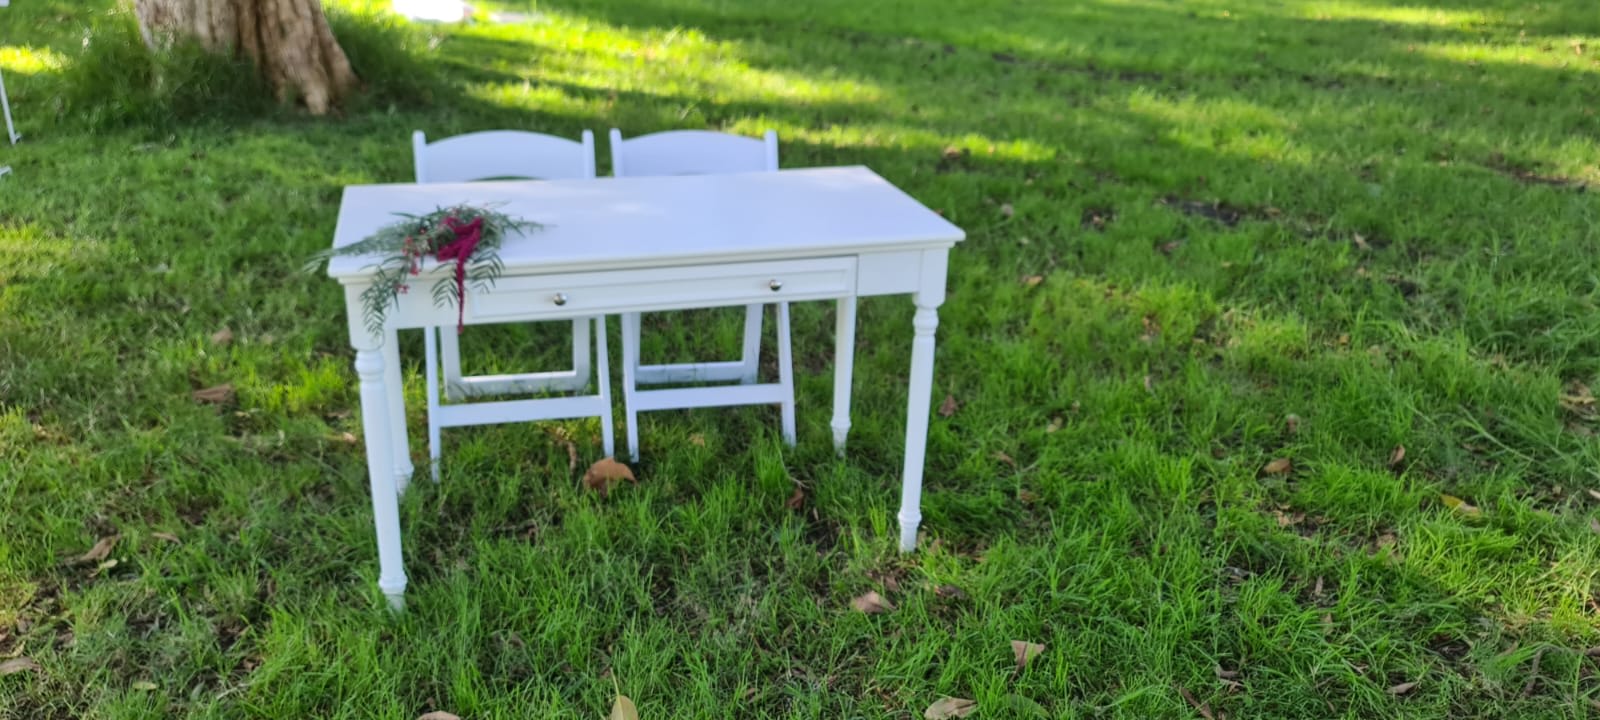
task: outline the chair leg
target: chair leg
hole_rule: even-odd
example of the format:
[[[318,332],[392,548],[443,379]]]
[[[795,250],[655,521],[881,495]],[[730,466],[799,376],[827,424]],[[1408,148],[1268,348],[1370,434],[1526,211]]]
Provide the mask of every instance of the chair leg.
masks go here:
[[[593,368],[590,330],[592,322],[603,323],[603,318],[597,319],[586,318],[573,321],[573,376],[569,390],[576,392],[581,392],[587,388],[590,380],[590,373]]]
[[[0,112],[3,112],[6,129],[6,133],[10,144],[14,145],[19,140],[21,136],[15,129],[9,106],[9,102],[4,86],[3,77],[0,77]]]
[[[438,333],[444,397],[452,401],[459,401],[464,399],[461,385],[462,377],[459,342],[459,335],[454,328],[434,328]]]
[[[789,303],[778,303],[777,308],[777,328],[779,348],[778,364],[783,398],[780,405],[783,438],[786,444],[792,447],[796,444],[795,400],[789,308]]]
[[[639,363],[640,317],[639,313],[627,313],[622,315],[623,373],[623,386],[625,417],[628,446],[633,461],[638,462],[640,455],[638,420],[635,395],[637,389],[636,376]]]
[[[609,369],[609,358],[606,319],[604,315],[593,318],[597,360],[595,368],[598,389],[604,410],[601,419],[603,447],[606,457],[614,457],[614,424]]]
[[[744,332],[742,361],[743,365],[743,376],[740,381],[744,384],[753,384],[757,382],[760,358],[760,348],[764,310],[764,305],[747,305]]]
[[[399,382],[387,383],[390,434],[392,438],[391,445],[394,449],[393,469],[396,476],[395,483],[397,490],[403,494],[408,487],[414,469],[409,454],[408,432],[404,404],[403,385]],[[397,331],[388,328],[383,334],[382,354],[386,373],[394,373],[394,377],[399,378],[401,370]]]
[[[441,430],[439,423],[440,393],[439,380],[439,357],[438,338],[439,328],[431,327],[424,327],[425,359],[425,376],[428,430],[429,455],[433,482],[438,483],[440,478]]]

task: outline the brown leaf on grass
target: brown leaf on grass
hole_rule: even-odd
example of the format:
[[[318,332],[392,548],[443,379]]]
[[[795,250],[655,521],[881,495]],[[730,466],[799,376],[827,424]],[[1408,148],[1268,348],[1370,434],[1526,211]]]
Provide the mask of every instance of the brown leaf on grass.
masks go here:
[[[1045,651],[1046,647],[1044,645],[1018,640],[1012,640],[1011,644],[1014,654],[1017,669],[1020,670],[1025,667],[1028,663],[1032,659]]]
[[[181,542],[177,536],[171,533],[163,532],[152,532],[150,537],[172,543],[177,544]]]
[[[692,433],[688,439],[691,444],[698,447],[706,447],[706,439],[703,433]]]
[[[1301,420],[1299,416],[1295,414],[1290,414],[1285,417],[1285,426],[1287,433],[1292,435],[1298,433]]]
[[[1359,233],[1354,233],[1352,239],[1357,248],[1361,250],[1369,250],[1370,246],[1365,237]]]
[[[1145,390],[1150,393],[1154,394],[1154,380],[1153,376],[1148,374],[1143,377],[1143,385]]]
[[[1591,390],[1584,383],[1575,381],[1567,386],[1559,397],[1560,405],[1568,411],[1577,412],[1590,411],[1596,404],[1596,399]]]
[[[1324,589],[1324,577],[1319,575],[1316,579],[1312,592],[1313,596],[1319,598],[1323,595]]]
[[[452,713],[444,711],[432,711],[419,716],[416,720],[461,720],[460,717]]]
[[[1600,491],[1593,489],[1587,489],[1586,491],[1594,500],[1600,501]]]
[[[1014,217],[1014,209],[1011,203],[1003,203],[1000,207],[1000,212],[1004,217],[1009,218]]]
[[[210,336],[210,340],[214,344],[221,346],[229,344],[233,341],[234,337],[232,331],[228,328],[224,327]]]
[[[1020,281],[1025,287],[1031,288],[1036,287],[1044,282],[1044,277],[1041,275],[1029,275],[1021,278]]]
[[[73,564],[83,565],[100,562],[106,559],[120,538],[119,534],[101,538],[87,551],[73,560]]]
[[[1016,496],[1019,502],[1023,504],[1031,504],[1038,501],[1039,497],[1036,492],[1026,489],[1019,489]]]
[[[964,599],[968,596],[961,588],[948,584],[937,586],[935,592],[937,597],[945,599]]]
[[[235,397],[235,391],[230,382],[220,385],[192,392],[192,399],[198,402],[214,404],[225,404],[233,401]]]
[[[24,672],[28,672],[37,671],[41,669],[37,663],[28,657],[17,657],[0,663],[0,676],[4,676]]]
[[[1600,534],[1600,519],[1590,518],[1589,523],[1589,527],[1591,531]]]
[[[1388,465],[1391,469],[1398,469],[1404,461],[1406,456],[1406,449],[1403,444],[1397,444],[1389,456]]]
[[[1052,417],[1046,429],[1047,434],[1057,432],[1064,426],[1064,421],[1062,417],[1058,415]]]
[[[879,614],[896,609],[894,605],[875,591],[870,591],[852,600],[852,607],[858,611],[868,614]]]
[[[1217,720],[1207,704],[1200,702],[1186,687],[1178,686],[1178,691],[1185,701],[1189,704],[1206,720]]]
[[[1002,451],[997,451],[992,454],[992,458],[1014,468],[1017,467],[1017,461],[1008,454]]]
[[[639,713],[633,701],[625,695],[618,694],[615,699],[608,720],[639,720]]]
[[[1274,510],[1273,513],[1275,517],[1278,527],[1283,528],[1294,526],[1304,521],[1306,516],[1304,512],[1285,513],[1281,510]]]
[[[788,509],[794,511],[798,511],[803,508],[806,496],[803,488],[796,486],[795,490],[789,498],[785,501],[784,506]]]
[[[927,720],[948,720],[952,718],[964,718],[973,713],[977,708],[977,704],[974,700],[950,697],[942,697],[927,708],[922,716]]]
[[[1265,475],[1274,475],[1285,474],[1291,471],[1293,467],[1293,463],[1291,459],[1287,458],[1275,458],[1267,463],[1260,472]]]
[[[1403,696],[1412,692],[1420,684],[1416,681],[1412,681],[1394,685],[1388,688],[1387,693],[1396,696]]]
[[[1241,674],[1237,671],[1224,669],[1220,664],[1215,666],[1214,671],[1218,679],[1225,680],[1232,680],[1237,679]]]
[[[624,480],[634,483],[638,482],[632,470],[626,465],[610,457],[606,457],[593,463],[586,472],[583,479],[583,485],[588,488],[597,491],[603,496],[607,495],[613,485]]]
[[[1440,494],[1440,500],[1445,506],[1467,517],[1478,517],[1482,514],[1480,508],[1472,505],[1460,498],[1449,494]]]
[[[938,408],[939,415],[946,418],[952,417],[958,411],[958,403],[952,394],[947,394],[947,396]]]

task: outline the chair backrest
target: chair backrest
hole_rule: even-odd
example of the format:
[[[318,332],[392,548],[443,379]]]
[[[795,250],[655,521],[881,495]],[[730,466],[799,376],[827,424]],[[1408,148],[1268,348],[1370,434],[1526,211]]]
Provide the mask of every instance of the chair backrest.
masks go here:
[[[711,131],[693,130],[667,131],[624,140],[619,130],[613,128],[610,133],[613,175],[619,177],[708,174],[774,171],[779,169],[777,133],[769,130],[759,139]]]
[[[416,131],[413,136],[416,183],[465,182],[495,178],[564,179],[595,178],[596,172],[593,132],[584,130],[580,142],[534,132],[501,130],[470,133],[428,143],[422,131]]]

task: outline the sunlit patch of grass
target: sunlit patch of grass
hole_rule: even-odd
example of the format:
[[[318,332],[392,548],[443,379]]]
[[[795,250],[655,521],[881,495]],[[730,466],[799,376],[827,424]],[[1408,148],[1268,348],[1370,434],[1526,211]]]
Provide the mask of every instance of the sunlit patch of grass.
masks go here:
[[[62,54],[48,48],[6,45],[0,47],[0,69],[7,73],[29,75],[56,72],[64,65],[65,58]]]

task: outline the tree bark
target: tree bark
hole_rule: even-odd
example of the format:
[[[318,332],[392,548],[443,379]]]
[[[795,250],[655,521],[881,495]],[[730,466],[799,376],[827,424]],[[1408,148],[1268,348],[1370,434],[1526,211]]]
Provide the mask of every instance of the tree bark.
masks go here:
[[[143,39],[152,50],[166,48],[181,40],[192,40],[210,52],[247,56],[257,67],[282,102],[298,97],[313,115],[325,114],[354,88],[358,81],[344,52],[329,28],[320,0],[135,0],[134,6]]]

